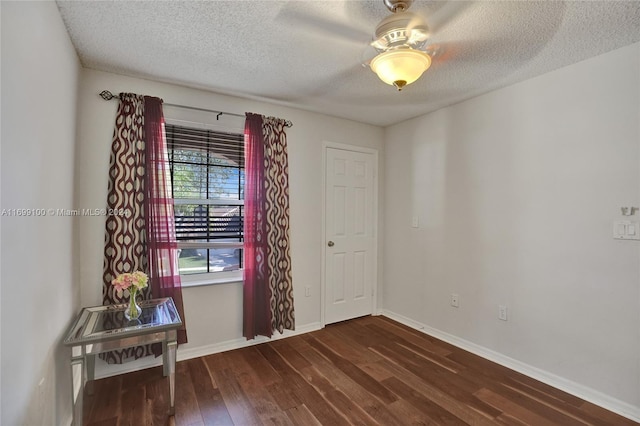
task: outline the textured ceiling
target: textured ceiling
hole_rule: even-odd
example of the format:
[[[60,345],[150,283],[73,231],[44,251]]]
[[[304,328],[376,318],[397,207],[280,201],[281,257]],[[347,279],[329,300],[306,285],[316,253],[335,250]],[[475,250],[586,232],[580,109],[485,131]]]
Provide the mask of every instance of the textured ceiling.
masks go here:
[[[268,101],[382,126],[393,124],[522,80],[640,41],[640,1],[481,1],[477,2],[416,0],[410,10],[425,16],[432,33],[430,43],[437,52],[432,66],[418,81],[399,92],[379,80],[375,74],[360,64],[366,57],[376,24],[390,13],[380,0],[352,1],[107,1],[58,1],[60,12],[83,65],[89,68],[205,89],[220,93]],[[224,109],[224,105],[214,105],[212,109]]]

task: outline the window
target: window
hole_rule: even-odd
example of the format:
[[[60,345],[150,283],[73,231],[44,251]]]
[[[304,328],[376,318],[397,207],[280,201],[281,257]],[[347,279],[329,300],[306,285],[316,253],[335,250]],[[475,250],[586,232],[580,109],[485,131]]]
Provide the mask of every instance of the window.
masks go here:
[[[240,134],[166,124],[165,129],[168,151],[170,174],[174,204],[176,232],[179,251],[179,271],[182,276],[227,271],[239,271],[243,267],[244,169],[244,136]]]

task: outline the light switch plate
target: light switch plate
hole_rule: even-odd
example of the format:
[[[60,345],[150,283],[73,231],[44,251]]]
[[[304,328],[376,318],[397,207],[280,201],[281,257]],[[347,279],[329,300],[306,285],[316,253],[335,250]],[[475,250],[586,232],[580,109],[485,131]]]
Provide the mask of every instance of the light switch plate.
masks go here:
[[[632,221],[614,221],[613,226],[613,239],[636,240],[640,240],[640,222]]]

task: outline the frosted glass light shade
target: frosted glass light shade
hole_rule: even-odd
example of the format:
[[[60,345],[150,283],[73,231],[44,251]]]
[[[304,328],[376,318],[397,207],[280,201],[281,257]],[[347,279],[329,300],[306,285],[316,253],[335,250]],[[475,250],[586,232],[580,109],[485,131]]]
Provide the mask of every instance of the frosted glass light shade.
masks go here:
[[[431,66],[431,58],[427,53],[412,49],[399,49],[384,52],[376,56],[370,63],[371,68],[383,82],[394,86],[400,90],[406,85],[414,82]]]

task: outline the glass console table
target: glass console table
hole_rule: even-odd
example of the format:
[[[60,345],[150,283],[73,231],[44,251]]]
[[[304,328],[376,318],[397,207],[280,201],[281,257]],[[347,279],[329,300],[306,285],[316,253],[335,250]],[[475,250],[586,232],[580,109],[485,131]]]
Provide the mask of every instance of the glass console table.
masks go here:
[[[73,415],[73,425],[82,425],[83,417],[83,399],[84,385],[88,380],[90,391],[95,374],[95,355],[113,350],[161,342],[163,351],[163,375],[169,377],[170,404],[169,415],[175,414],[175,369],[177,342],[177,329],[183,324],[171,297],[142,301],[139,305],[142,309],[142,315],[136,320],[129,321],[124,316],[124,311],[128,304],[121,304],[83,308],[65,338],[64,344],[71,347],[71,367]]]

